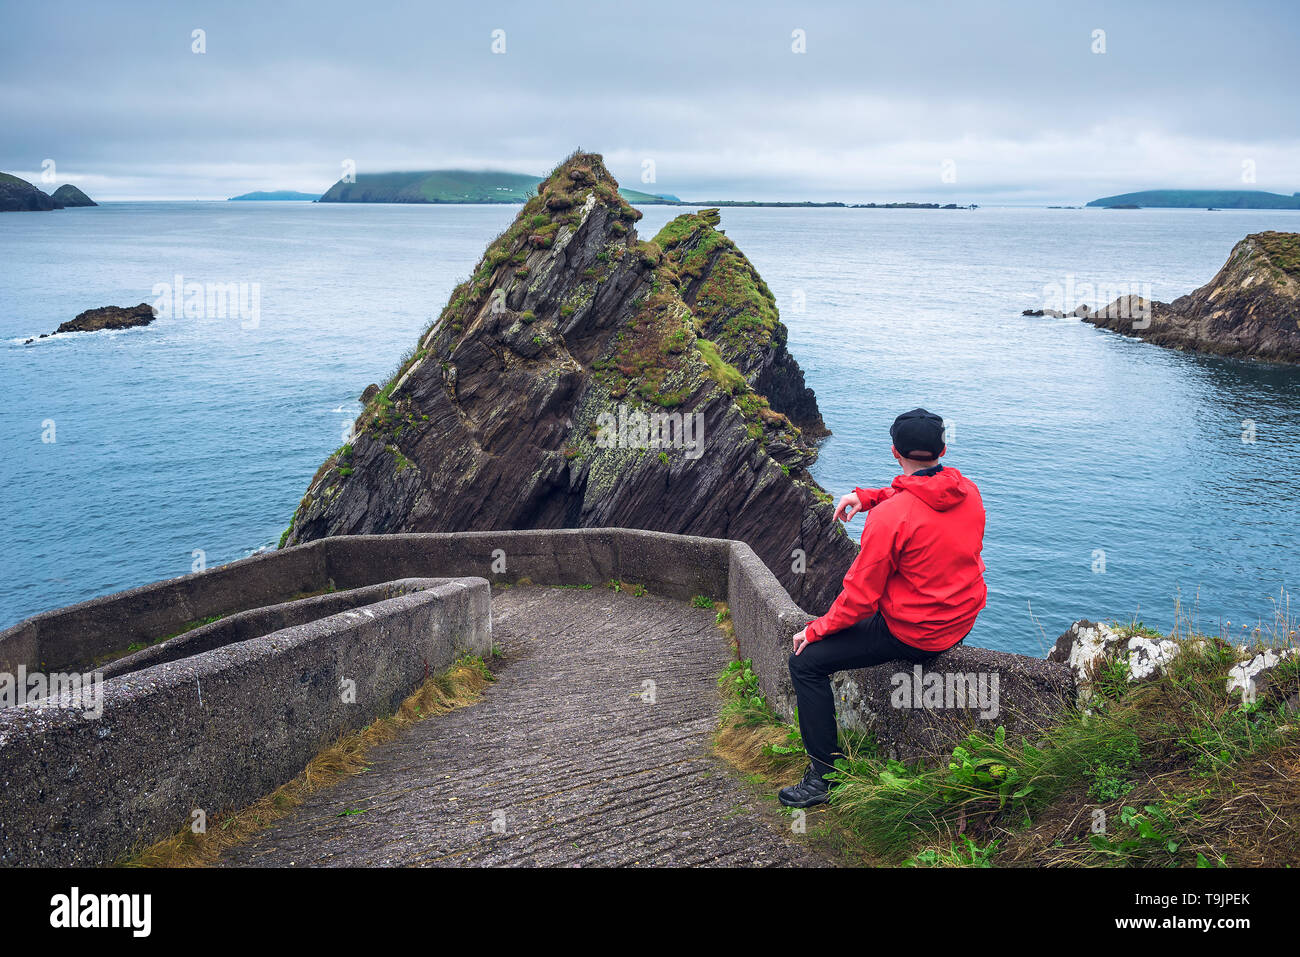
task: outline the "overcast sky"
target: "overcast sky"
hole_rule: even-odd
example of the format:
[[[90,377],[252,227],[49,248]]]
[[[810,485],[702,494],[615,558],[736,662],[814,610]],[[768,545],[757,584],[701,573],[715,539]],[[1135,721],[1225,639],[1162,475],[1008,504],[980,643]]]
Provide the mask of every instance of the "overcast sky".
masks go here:
[[[325,190],[351,159],[359,172],[457,167],[544,173],[575,146],[600,152],[623,185],[695,199],[929,200],[990,203],[1078,203],[1117,192],[1158,187],[1300,190],[1300,111],[1297,107],[1300,2],[900,3],[531,2],[527,3],[249,2],[4,2],[0,52],[0,169],[38,182],[44,160],[55,161],[55,185],[71,181],[99,199],[209,199],[260,189]],[[206,52],[194,53],[193,31],[203,29]],[[646,160],[654,162],[655,183],[641,182]],[[493,53],[495,30],[504,31],[505,53]],[[807,52],[793,52],[801,30]]]

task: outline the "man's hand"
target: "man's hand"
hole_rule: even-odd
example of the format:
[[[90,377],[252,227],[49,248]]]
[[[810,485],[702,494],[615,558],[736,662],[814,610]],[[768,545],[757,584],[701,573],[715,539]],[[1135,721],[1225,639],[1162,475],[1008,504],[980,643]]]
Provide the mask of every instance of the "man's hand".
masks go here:
[[[793,635],[793,649],[795,655],[800,655],[809,642],[806,635],[806,628]]]
[[[843,496],[840,500],[838,506],[834,515],[834,519],[847,522],[862,509],[861,502],[855,491]]]

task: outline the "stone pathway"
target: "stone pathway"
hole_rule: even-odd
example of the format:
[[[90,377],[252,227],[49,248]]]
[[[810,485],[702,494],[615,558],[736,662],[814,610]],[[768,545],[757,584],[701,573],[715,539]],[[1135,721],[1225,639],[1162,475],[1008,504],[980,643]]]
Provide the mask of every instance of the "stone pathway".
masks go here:
[[[371,752],[369,770],[317,793],[295,811],[223,858],[223,866],[686,866],[821,865],[829,862],[791,835],[787,820],[735,776],[709,751],[720,703],[715,679],[730,657],[712,611],[653,597],[634,598],[598,587],[590,590],[524,587],[496,593],[493,598],[494,638],[505,657],[496,668],[498,679],[475,705],[423,721]]]

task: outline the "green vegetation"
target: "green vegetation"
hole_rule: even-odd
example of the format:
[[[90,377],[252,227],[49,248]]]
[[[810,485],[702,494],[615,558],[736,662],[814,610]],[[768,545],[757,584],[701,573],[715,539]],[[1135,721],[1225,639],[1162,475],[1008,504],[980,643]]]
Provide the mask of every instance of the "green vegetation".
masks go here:
[[[592,364],[593,376],[608,388],[612,397],[618,399],[633,397],[664,408],[671,408],[683,403],[692,391],[691,383],[680,374],[680,356],[685,352],[685,344],[693,334],[689,325],[690,313],[683,305],[672,287],[666,284],[658,284],[641,304],[636,315],[617,335],[611,352]]]
[[[754,674],[753,662],[747,659],[730,663],[718,678],[718,687],[723,693],[722,725],[714,738],[714,747],[744,771],[762,771],[772,775],[788,774],[802,769],[807,760],[798,728],[784,722],[772,710],[758,685],[758,675]]]
[[[64,184],[59,187],[51,194],[51,198],[57,203],[67,208],[76,207],[89,207],[98,205],[80,189],[70,184]]]
[[[399,448],[395,445],[391,445],[386,446],[386,450],[394,457],[396,467],[395,471],[399,473],[409,468],[416,468],[415,463],[403,454]]]
[[[666,225],[655,238],[656,245],[663,250],[665,262],[671,266],[694,316],[696,329],[702,337],[716,341],[722,355],[729,356],[768,344],[781,327],[774,297],[753,266],[728,237],[718,230],[720,215],[717,209],[706,209],[678,217]]]
[[[636,597],[643,597],[650,594],[644,585],[626,582],[616,579],[611,579],[606,583],[606,587],[617,593],[626,593]]]
[[[419,172],[357,173],[353,184],[339,180],[320,198],[320,202],[456,203],[519,203],[527,201],[537,191],[539,176],[493,171],[435,170]]]
[[[1264,231],[1251,236],[1276,268],[1294,278],[1300,278],[1300,233],[1292,233],[1273,231]]]
[[[731,365],[721,358],[716,345],[712,341],[705,339],[697,339],[695,343],[696,349],[704,359],[708,369],[708,375],[726,391],[733,394],[747,389],[748,385],[743,375]]]
[[[1300,209],[1300,192],[1289,196],[1258,190],[1148,190],[1105,197],[1089,202],[1086,206],[1095,207],[1137,206],[1142,207],[1173,208],[1264,209]]]
[[[157,644],[196,629],[216,622],[227,616],[218,614],[188,622],[175,631],[151,642],[148,644]],[[138,650],[146,646],[138,643],[130,646],[130,650]]]
[[[693,607],[704,609],[710,609],[715,607],[714,600],[704,595],[697,595],[692,598],[691,603]]]
[[[201,627],[217,622],[231,613],[226,613],[190,621],[168,634],[151,639],[132,642],[124,648],[100,654],[93,659],[94,666],[101,666],[147,648],[152,647]]]
[[[1010,739],[1004,728],[970,734],[944,762],[905,764],[879,755],[872,743],[843,736],[829,815],[842,838],[864,861],[917,866],[1275,866],[1300,864],[1300,730],[1287,698],[1300,692],[1300,658],[1289,658],[1270,675],[1270,693],[1250,703],[1224,691],[1228,671],[1239,659],[1232,645],[1219,639],[1196,635],[1175,638],[1183,649],[1159,678],[1132,684],[1118,675],[1099,675],[1086,711],[1074,711],[1030,741]],[[745,773],[761,772],[772,789],[790,778],[785,748],[798,734],[771,713],[746,662],[733,662],[719,681],[727,692],[717,750]],[[762,728],[762,734],[738,734],[744,728]],[[1135,623],[1133,633],[1151,633]]]
[[[929,849],[920,852],[905,862],[905,866],[924,867],[973,867],[988,868],[992,867],[992,857],[1000,842],[995,840],[982,848],[968,837],[963,836],[951,847],[943,850]]]

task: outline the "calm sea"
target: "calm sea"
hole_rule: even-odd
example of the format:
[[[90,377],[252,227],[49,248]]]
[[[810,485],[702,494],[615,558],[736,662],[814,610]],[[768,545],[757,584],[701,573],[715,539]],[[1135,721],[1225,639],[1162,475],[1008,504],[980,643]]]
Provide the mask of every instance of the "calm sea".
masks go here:
[[[1036,654],[1075,618],[1141,620],[1163,630],[1172,625],[1176,602],[1208,632],[1271,620],[1284,589],[1300,585],[1300,370],[1178,354],[1066,320],[1021,317],[1021,309],[1043,307],[1046,288],[1073,285],[1086,300],[1088,284],[1172,299],[1209,280],[1241,237],[1261,229],[1300,230],[1300,213],[1279,211],[1124,211],[985,208],[959,211],[723,209],[723,226],[756,265],[777,297],[797,356],[832,431],[814,473],[832,493],[887,483],[894,472],[886,429],[896,413],[922,404],[950,420],[949,459],[979,484],[986,498],[989,601],[972,643]],[[0,437],[0,515],[0,628],[45,609],[239,558],[276,542],[321,460],[340,444],[364,385],[383,381],[517,208],[504,206],[383,206],[264,203],[122,203],[95,208],[0,216]],[[20,343],[93,306],[153,301],[157,284],[243,284],[247,305],[257,292],[257,317],[165,318],[145,329],[58,337],[27,347]],[[649,208],[639,229],[647,237],[679,210]]]

